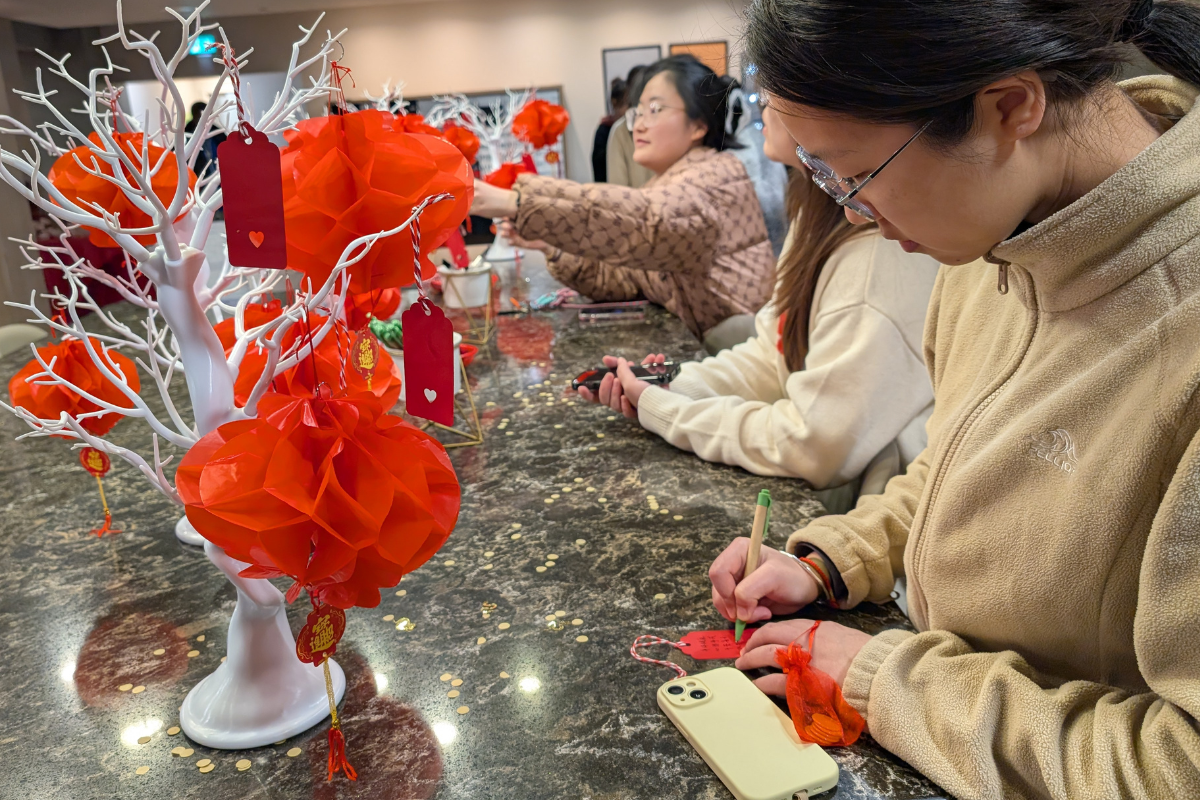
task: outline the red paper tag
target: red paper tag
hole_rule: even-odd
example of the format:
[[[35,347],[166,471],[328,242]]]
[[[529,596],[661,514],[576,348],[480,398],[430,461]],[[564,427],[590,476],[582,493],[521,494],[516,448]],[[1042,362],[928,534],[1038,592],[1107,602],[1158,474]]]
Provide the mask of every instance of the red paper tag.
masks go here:
[[[454,383],[453,326],[441,310],[426,297],[422,297],[401,315],[404,338],[404,375],[406,398],[406,409],[409,414],[445,425],[453,425],[453,387]]]
[[[526,169],[536,175],[537,171],[536,165],[532,156],[529,152],[522,155],[522,164]]]
[[[741,642],[734,642],[734,630],[728,629],[709,631],[696,631],[688,633],[680,640],[682,652],[696,660],[735,659],[741,655],[741,650],[756,629],[747,628],[743,634]]]
[[[455,266],[461,269],[468,269],[470,262],[469,253],[468,253],[464,239],[459,229],[456,228],[451,234],[446,244],[450,252]]]
[[[322,664],[325,658],[335,654],[337,645],[344,632],[346,623],[345,613],[342,609],[327,605],[320,605],[308,614],[306,622],[297,638],[296,645],[297,656],[303,662],[318,665]]]
[[[251,137],[249,144],[241,133],[236,131],[217,147],[229,258],[233,267],[285,269],[287,265],[286,237],[283,204],[281,152],[265,135],[246,125],[245,129]]]

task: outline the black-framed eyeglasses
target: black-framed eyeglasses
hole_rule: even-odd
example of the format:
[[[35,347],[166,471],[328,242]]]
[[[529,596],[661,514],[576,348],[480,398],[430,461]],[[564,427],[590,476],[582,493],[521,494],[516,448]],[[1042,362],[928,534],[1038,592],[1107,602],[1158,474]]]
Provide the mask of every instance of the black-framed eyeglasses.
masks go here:
[[[850,208],[855,213],[872,221],[876,219],[874,213],[863,203],[855,199],[856,195],[875,178],[912,143],[933,124],[933,119],[926,123],[881,165],[860,182],[856,182],[853,178],[841,179],[832,168],[821,160],[810,154],[797,144],[796,153],[798,158],[812,173],[813,181],[835,200],[839,206]]]

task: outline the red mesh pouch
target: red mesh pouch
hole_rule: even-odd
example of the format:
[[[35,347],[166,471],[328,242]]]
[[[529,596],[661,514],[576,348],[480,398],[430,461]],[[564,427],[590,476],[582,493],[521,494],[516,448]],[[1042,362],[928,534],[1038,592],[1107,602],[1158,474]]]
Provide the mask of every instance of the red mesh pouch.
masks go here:
[[[790,714],[800,740],[828,747],[853,745],[865,728],[865,721],[859,713],[845,701],[840,688],[831,676],[811,666],[812,652],[819,620],[808,631],[808,651],[793,641],[786,650],[780,648],[775,656],[787,678],[786,695]]]

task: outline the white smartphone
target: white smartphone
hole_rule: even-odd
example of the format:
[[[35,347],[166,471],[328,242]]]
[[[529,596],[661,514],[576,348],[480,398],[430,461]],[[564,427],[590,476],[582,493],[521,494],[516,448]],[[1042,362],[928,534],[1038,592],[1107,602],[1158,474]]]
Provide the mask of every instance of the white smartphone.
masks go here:
[[[657,692],[659,706],[738,800],[806,800],[836,787],[839,774],[837,763],[817,745],[800,741],[791,720],[738,669],[724,667],[664,683]]]

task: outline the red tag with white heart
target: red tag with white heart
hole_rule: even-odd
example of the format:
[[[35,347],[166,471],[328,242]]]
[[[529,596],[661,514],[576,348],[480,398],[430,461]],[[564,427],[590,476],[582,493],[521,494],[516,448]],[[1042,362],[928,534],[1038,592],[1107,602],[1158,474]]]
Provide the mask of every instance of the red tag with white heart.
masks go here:
[[[266,136],[247,124],[240,130],[236,129],[217,149],[229,259],[233,267],[286,269],[287,256],[282,183],[281,152]],[[242,131],[250,136],[249,142]]]
[[[454,265],[461,269],[467,269],[470,263],[470,259],[463,236],[457,227],[451,234],[446,243],[451,255]]]
[[[747,628],[740,643],[734,640],[734,631],[730,629],[707,631],[693,631],[682,637],[679,643],[683,652],[692,658],[697,660],[736,659],[741,655],[741,651],[755,629]]]
[[[453,394],[455,361],[453,357],[453,326],[441,310],[426,297],[422,297],[402,314],[402,327],[404,338],[404,378],[406,398],[406,409],[409,414],[449,426],[453,424]]]

